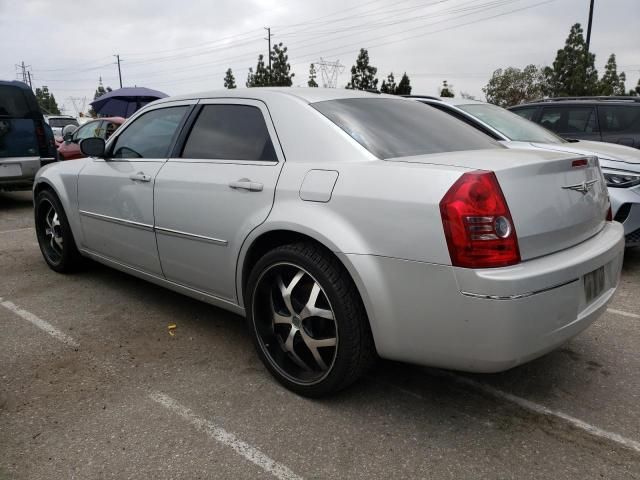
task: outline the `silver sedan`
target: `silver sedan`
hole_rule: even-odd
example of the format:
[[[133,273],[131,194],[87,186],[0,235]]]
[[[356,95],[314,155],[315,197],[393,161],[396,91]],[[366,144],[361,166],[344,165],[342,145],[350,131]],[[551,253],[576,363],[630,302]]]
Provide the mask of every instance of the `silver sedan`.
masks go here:
[[[162,99],[135,113],[106,144],[100,138],[84,139],[80,148],[91,158],[52,165],[39,171],[34,189],[36,232],[45,261],[57,272],[72,272],[86,257],[247,317],[260,359],[281,383],[302,395],[317,396],[345,388],[363,374],[377,357],[474,372],[493,372],[508,369],[552,350],[591,324],[604,310],[617,288],[623,257],[623,226],[610,220],[610,202],[597,158],[556,152],[509,150],[480,132],[442,112],[402,98],[336,89],[252,89],[224,91]]]

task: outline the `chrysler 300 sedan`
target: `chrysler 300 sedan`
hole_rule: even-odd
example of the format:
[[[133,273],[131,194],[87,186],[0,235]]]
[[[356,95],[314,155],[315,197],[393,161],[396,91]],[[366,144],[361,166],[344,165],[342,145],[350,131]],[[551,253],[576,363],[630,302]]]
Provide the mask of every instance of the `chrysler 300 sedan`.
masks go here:
[[[611,220],[606,186],[596,158],[556,152],[509,150],[475,129],[442,112],[402,98],[336,89],[249,89],[176,97],[156,101],[135,114],[106,142],[99,138],[84,139],[80,148],[91,158],[55,164],[39,171],[34,189],[36,232],[45,261],[57,272],[70,272],[86,257],[246,317],[261,361],[282,384],[303,395],[318,396],[344,388],[360,377],[377,357],[474,372],[499,372],[545,354],[586,328],[603,312],[618,286],[624,249],[623,226]]]

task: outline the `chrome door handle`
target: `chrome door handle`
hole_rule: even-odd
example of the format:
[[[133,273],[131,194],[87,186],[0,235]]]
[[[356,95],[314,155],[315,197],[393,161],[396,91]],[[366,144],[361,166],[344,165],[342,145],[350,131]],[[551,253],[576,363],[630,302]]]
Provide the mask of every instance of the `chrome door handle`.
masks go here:
[[[151,176],[147,175],[142,172],[138,172],[138,173],[130,175],[129,178],[134,181],[146,182],[150,182],[152,178]]]
[[[230,182],[229,187],[233,189],[238,189],[250,191],[258,192],[263,190],[263,183],[253,182],[248,179],[239,179],[241,180]]]

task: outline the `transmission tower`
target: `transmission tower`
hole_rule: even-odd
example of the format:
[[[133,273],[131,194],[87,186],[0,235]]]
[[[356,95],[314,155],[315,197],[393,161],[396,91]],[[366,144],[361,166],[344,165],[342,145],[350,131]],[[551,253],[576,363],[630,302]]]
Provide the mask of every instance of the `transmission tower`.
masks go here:
[[[85,97],[68,97],[68,99],[72,104],[76,112],[76,116],[79,117],[81,113],[84,114],[86,106],[87,99],[86,95]]]
[[[333,61],[328,61],[320,57],[320,61],[316,63],[316,64],[320,71],[322,80],[323,87],[328,88],[336,88],[339,75],[344,72],[345,66],[341,64],[339,60]]]
[[[31,80],[32,74],[31,69],[31,65],[25,65],[24,61],[22,61],[21,64],[15,64],[16,70],[16,78],[27,84],[33,89]]]

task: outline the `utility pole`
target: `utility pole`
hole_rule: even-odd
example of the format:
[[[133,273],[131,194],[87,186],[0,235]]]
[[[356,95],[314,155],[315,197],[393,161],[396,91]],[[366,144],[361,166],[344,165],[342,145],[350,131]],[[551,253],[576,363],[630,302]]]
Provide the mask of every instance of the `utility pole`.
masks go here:
[[[27,71],[28,81],[30,88],[33,90],[32,82],[31,77],[31,72],[29,71]]]
[[[271,71],[271,31],[270,27],[264,27],[265,31],[266,29],[268,33],[268,37],[264,39],[268,41],[268,55],[269,67],[269,71]]]
[[[122,88],[122,82],[121,69],[120,62],[121,62],[119,54],[115,54],[117,55],[113,55],[117,58],[117,65],[118,69],[119,79],[120,88]]]
[[[588,24],[586,46],[587,53],[589,53],[590,49],[590,44],[592,25],[594,2],[596,0],[590,0],[590,6]]]

